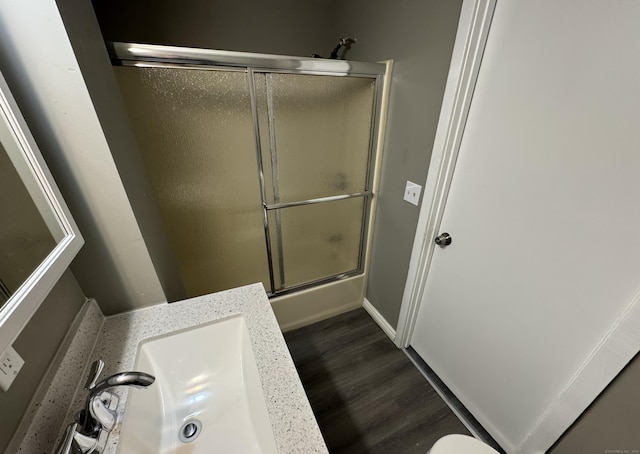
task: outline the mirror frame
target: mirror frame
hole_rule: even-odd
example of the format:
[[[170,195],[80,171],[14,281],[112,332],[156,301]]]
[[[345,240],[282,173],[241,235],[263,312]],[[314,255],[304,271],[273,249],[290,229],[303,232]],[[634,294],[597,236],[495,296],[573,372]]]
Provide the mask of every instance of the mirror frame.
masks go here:
[[[11,143],[3,142],[3,146],[48,226],[55,222],[65,235],[58,241],[56,246],[12,295],[0,310],[0,353],[4,352],[15,340],[79,251],[84,241],[31,133],[3,76],[0,71],[0,134],[11,139]]]

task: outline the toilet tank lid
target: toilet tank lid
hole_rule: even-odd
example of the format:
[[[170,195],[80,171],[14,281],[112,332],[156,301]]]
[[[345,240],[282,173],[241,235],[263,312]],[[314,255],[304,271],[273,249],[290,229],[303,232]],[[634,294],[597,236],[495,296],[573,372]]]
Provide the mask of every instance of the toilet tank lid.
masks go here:
[[[453,434],[440,438],[434,445],[429,452],[429,454],[458,454],[462,453],[469,454],[499,454],[496,450],[482,442],[470,436],[457,434]]]

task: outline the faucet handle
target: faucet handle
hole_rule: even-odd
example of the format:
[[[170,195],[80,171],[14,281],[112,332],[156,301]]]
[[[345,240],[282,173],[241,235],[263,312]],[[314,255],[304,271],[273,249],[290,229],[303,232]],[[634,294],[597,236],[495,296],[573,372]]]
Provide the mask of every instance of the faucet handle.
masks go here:
[[[89,375],[87,381],[85,385],[85,389],[90,390],[94,388],[98,379],[104,368],[104,363],[100,358],[92,364]]]
[[[89,408],[91,416],[99,423],[100,427],[109,432],[113,429],[117,421],[117,411],[119,400],[118,396],[109,392],[103,391],[99,396],[97,395],[92,398],[89,403]]]
[[[70,454],[78,451],[73,446],[74,441],[74,437],[77,433],[78,425],[77,423],[72,423],[66,428],[65,435],[60,444],[57,451],[55,451],[55,454]]]

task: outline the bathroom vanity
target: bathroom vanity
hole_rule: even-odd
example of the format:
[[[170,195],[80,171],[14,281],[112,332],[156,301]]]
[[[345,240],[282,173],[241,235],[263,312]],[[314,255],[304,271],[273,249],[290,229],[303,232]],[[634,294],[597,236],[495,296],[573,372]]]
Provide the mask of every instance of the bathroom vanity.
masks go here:
[[[134,370],[140,344],[149,339],[155,339],[202,325],[214,326],[216,322],[242,317],[258,373],[277,453],[324,453],[328,452],[305,393],[265,292],[260,283],[243,287],[169,304],[163,304],[105,318],[100,313],[95,302],[90,302],[77,326],[77,334],[68,342],[66,355],[60,358],[57,372],[50,377],[51,385],[40,394],[39,401],[28,413],[12,445],[16,452],[33,452],[53,449],[53,437],[61,437],[61,432],[83,406],[86,393],[83,387],[88,367],[94,360],[103,359],[106,365],[102,378],[121,371]],[[119,395],[118,422],[110,434],[105,453],[113,454],[126,452],[118,445],[127,401],[135,393],[144,393],[148,391],[121,387],[112,389]],[[218,345],[198,345],[193,348],[204,350],[225,347]],[[89,351],[86,345],[93,338],[96,346]],[[91,336],[91,332],[98,332],[97,336]]]

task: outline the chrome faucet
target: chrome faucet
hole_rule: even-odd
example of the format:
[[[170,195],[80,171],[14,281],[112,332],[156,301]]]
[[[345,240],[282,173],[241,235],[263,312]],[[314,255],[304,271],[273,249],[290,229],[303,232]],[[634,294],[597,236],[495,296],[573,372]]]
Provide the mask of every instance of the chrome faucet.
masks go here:
[[[80,426],[79,432],[84,435],[91,436],[95,434],[102,428],[106,428],[110,432],[115,424],[117,416],[116,408],[111,409],[109,403],[113,399],[114,395],[110,393],[105,393],[106,390],[118,386],[130,386],[138,388],[145,388],[154,383],[156,378],[146,373],[131,371],[118,373],[111,376],[96,384],[96,382],[104,367],[104,363],[101,359],[93,363],[91,371],[85,389],[89,390],[84,411],[78,415],[78,422]]]
[[[117,408],[119,399],[116,394],[106,391],[111,388],[121,386],[130,386],[138,388],[145,388],[154,383],[155,377],[143,372],[128,371],[115,374],[95,384],[104,368],[104,363],[101,359],[93,363],[85,388],[89,391],[84,409],[78,413],[75,423],[68,426],[64,440],[57,452],[58,454],[79,453],[86,454],[103,452],[109,434],[117,422]]]

